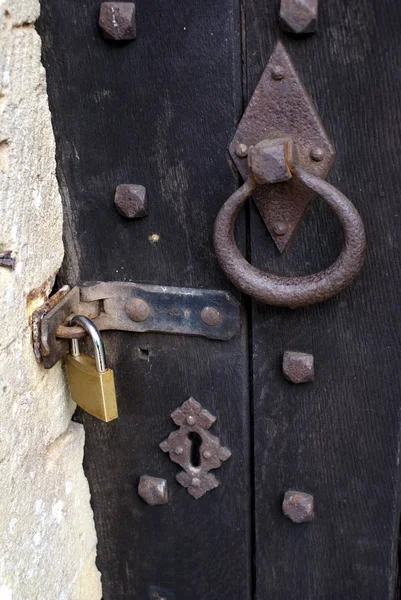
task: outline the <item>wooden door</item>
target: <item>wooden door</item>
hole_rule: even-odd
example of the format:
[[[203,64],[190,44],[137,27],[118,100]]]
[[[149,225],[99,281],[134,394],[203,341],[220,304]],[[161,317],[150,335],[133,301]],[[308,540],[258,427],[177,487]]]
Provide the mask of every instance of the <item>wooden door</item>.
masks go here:
[[[104,334],[109,361],[115,370],[120,415],[117,421],[105,425],[78,411],[86,431],[85,467],[90,485],[98,537],[98,565],[102,573],[104,599],[172,600],[387,599],[397,598],[400,457],[401,393],[398,299],[401,292],[399,259],[401,178],[397,150],[400,144],[400,5],[394,0],[371,1],[321,0],[318,34],[299,38],[279,31],[278,3],[259,0],[137,1],[137,40],[120,45],[104,40],[97,26],[100,0],[42,0],[42,15],[39,22],[57,150],[57,172],[64,203],[66,256],[60,280],[73,284],[88,280],[121,281],[228,290],[241,301],[241,331],[227,342],[175,335],[110,332]],[[220,207],[241,181],[227,154],[228,144],[278,39],[282,40],[335,145],[338,158],[328,180],[350,197],[364,218],[369,248],[361,276],[345,291],[323,304],[294,310],[263,305],[243,296],[227,281],[217,263],[212,242],[213,224]],[[342,245],[340,225],[318,198],[306,216],[288,253],[280,256],[252,202],[240,215],[236,237],[243,252],[259,268],[295,274],[317,271],[334,260]],[[158,447],[174,428],[169,414],[191,395],[218,418],[213,430],[233,454],[219,471],[220,487],[196,501],[175,480],[178,469]],[[149,199],[149,216],[135,221],[124,220],[113,208],[113,191],[120,182],[146,185]],[[285,349],[313,353],[316,372],[314,383],[295,386],[284,379],[280,363]],[[280,504],[288,488],[314,494],[316,513],[312,523],[296,525],[284,516]],[[170,503],[160,507],[147,506],[137,494],[138,477],[146,473],[168,480]]]

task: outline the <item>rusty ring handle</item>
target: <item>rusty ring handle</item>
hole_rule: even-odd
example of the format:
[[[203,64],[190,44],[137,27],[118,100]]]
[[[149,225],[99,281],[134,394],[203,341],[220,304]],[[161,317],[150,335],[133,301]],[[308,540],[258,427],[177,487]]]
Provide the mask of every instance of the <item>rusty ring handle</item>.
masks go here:
[[[214,229],[214,247],[221,268],[234,285],[244,293],[253,297],[260,302],[272,305],[296,308],[324,301],[332,297],[350,284],[362,267],[366,242],[364,225],[358,212],[350,200],[334,187],[325,181],[305,171],[297,164],[291,167],[291,173],[301,180],[305,185],[323,198],[337,215],[344,230],[344,246],[338,258],[330,267],[315,274],[293,277],[276,275],[264,272],[256,268],[246,261],[237,247],[234,234],[235,221],[240,210],[257,185],[254,178],[251,174],[246,182],[225,202],[216,219]]]

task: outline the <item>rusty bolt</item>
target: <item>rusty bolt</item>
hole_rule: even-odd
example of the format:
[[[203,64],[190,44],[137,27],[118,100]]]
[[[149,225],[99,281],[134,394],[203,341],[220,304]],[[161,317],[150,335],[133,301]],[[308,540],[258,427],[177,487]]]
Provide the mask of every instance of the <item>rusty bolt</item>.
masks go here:
[[[168,503],[168,494],[167,483],[165,479],[158,478],[146,475],[140,477],[138,488],[138,494],[148,505],[160,505]]]
[[[279,81],[283,79],[284,77],[284,70],[281,66],[277,65],[272,68],[271,75],[274,80]]]
[[[317,27],[318,5],[318,0],[281,0],[280,15],[280,21],[281,27],[284,31],[296,34],[306,34],[315,32]]]
[[[120,41],[132,40],[136,38],[136,21],[135,16],[136,8],[134,3],[130,2],[103,2],[101,5],[99,21],[99,25],[105,38]]]
[[[316,147],[318,148],[313,148],[310,153],[311,158],[316,162],[319,162],[323,160],[325,154],[323,149]]]
[[[295,523],[304,523],[312,521],[314,517],[314,499],[312,495],[297,491],[290,490],[285,493],[282,505],[282,509],[284,513],[289,519]]]
[[[125,311],[129,318],[136,322],[142,322],[146,320],[150,315],[151,311],[149,305],[143,300],[139,298],[132,298],[126,303],[125,307]]]
[[[264,140],[249,149],[248,160],[249,168],[257,183],[261,184],[283,182],[289,180],[292,176],[290,168],[294,161],[295,149],[291,138],[280,138],[271,140]]]
[[[245,158],[248,154],[248,147],[246,144],[242,143],[238,143],[236,147],[236,155],[241,158]]]
[[[147,204],[146,189],[143,185],[125,184],[119,184],[116,189],[114,199],[115,207],[119,214],[127,218],[131,219],[143,217],[147,215]]]
[[[301,383],[312,382],[314,379],[314,357],[313,355],[301,352],[289,351],[285,351],[283,357],[283,361],[282,365],[284,376],[290,381],[297,384]]]
[[[221,321],[221,316],[218,310],[212,307],[205,307],[201,312],[201,319],[206,325],[211,326],[217,326]]]

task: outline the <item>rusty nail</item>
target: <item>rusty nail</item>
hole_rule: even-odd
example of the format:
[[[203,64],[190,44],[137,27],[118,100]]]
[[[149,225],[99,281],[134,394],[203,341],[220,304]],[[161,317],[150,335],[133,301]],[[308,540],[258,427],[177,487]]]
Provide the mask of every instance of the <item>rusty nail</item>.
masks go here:
[[[99,25],[103,32],[103,36],[107,39],[112,39],[116,41],[122,41],[131,40],[136,38],[135,4],[131,2],[103,2],[101,5],[99,21]]]
[[[277,65],[275,66],[273,66],[272,69],[271,75],[274,80],[279,81],[283,79],[284,77],[284,70],[281,66]]]
[[[196,421],[195,417],[191,415],[189,415],[186,419],[187,423],[190,425],[194,425]]]
[[[9,268],[13,270],[15,267],[16,263],[16,259],[12,256],[12,252],[11,250],[7,250],[0,253],[0,267],[5,267]]]
[[[127,302],[125,306],[125,310],[130,319],[136,322],[142,322],[146,320],[150,315],[151,311],[149,305],[143,300],[139,298],[132,298]]]
[[[312,521],[314,517],[314,497],[309,494],[297,491],[290,490],[285,493],[282,505],[282,509],[284,513],[289,519],[295,523],[306,523]]]
[[[246,144],[242,143],[238,143],[236,147],[236,152],[237,156],[241,158],[245,158],[248,154],[248,147]]]
[[[277,138],[279,139],[265,140],[251,147],[249,152],[248,159],[249,170],[257,183],[260,184],[284,182],[292,178],[292,174],[290,168],[294,160],[295,149],[291,138]]]
[[[146,503],[153,506],[167,504],[168,502],[168,494],[167,483],[165,479],[145,475],[140,477],[138,488],[138,494]]]
[[[318,6],[318,0],[281,0],[280,15],[280,19],[281,27],[284,31],[297,34],[304,34],[313,33],[317,28]]]
[[[211,326],[218,326],[221,321],[221,316],[218,310],[212,307],[205,307],[201,312],[201,319],[206,325]]]
[[[121,184],[116,187],[114,201],[115,207],[118,213],[126,218],[131,219],[140,218],[147,215],[147,202],[146,189],[143,185],[129,184]]]
[[[325,154],[323,149],[321,148],[313,148],[310,153],[312,160],[319,162],[323,160]]]
[[[283,361],[282,365],[284,376],[290,381],[297,384],[302,383],[310,382],[314,380],[314,357],[313,355],[301,352],[289,351],[285,351],[283,357]]]

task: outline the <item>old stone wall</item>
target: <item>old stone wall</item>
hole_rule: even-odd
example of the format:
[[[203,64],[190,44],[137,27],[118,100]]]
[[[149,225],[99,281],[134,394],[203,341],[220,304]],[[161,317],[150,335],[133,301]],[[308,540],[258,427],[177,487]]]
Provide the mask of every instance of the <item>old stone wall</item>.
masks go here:
[[[43,292],[27,301],[29,292],[39,288],[57,272],[63,256],[62,237],[62,208],[55,175],[55,149],[46,93],[45,73],[41,63],[40,39],[34,27],[39,11],[39,0],[0,0],[0,253],[11,249],[16,268],[0,267],[0,310],[2,324],[0,340],[0,600],[97,600],[101,598],[100,577],[95,565],[96,539],[88,486],[82,467],[84,432],[82,426],[70,421],[75,406],[70,401],[61,365],[47,372],[36,363],[32,352],[29,316],[46,298]]]

